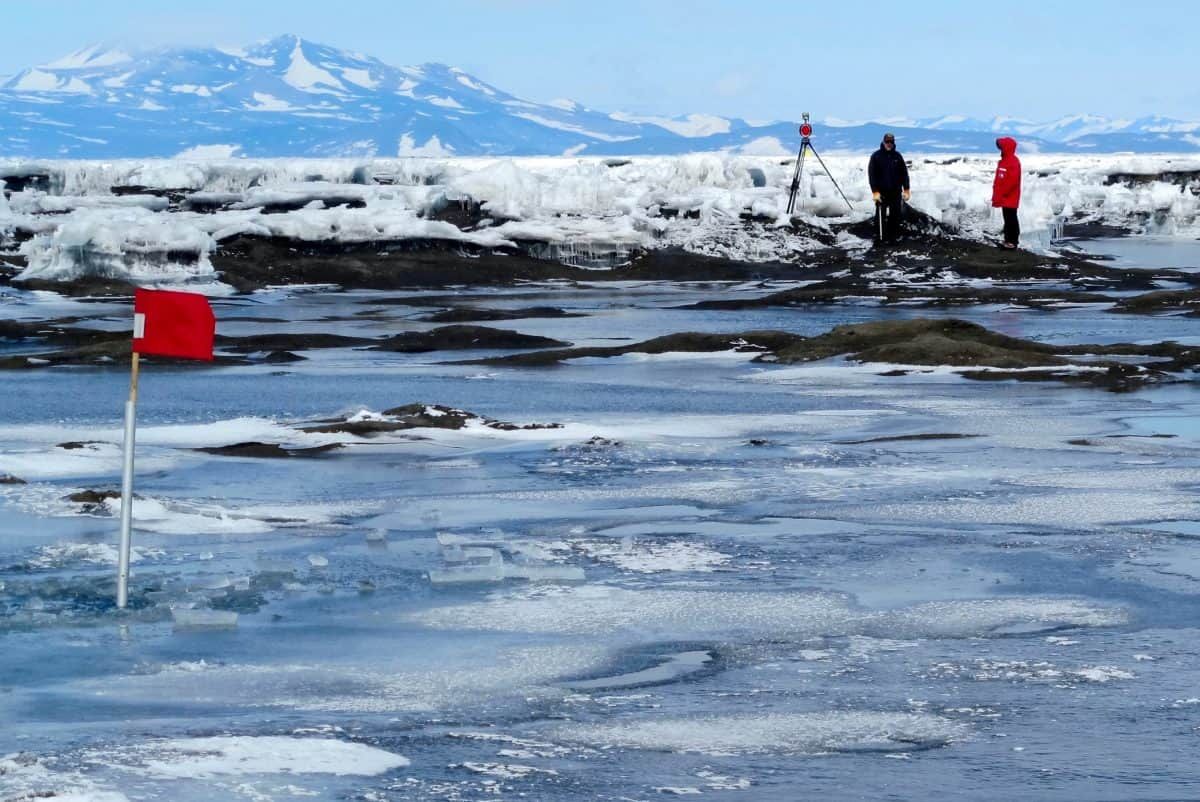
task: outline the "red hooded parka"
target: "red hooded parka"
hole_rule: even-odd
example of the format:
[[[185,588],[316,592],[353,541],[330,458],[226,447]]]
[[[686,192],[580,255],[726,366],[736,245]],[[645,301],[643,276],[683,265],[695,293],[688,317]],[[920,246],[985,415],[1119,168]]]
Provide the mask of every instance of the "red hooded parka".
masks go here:
[[[1001,152],[1001,157],[995,173],[992,203],[993,207],[1015,209],[1019,207],[1021,190],[1021,164],[1015,153],[1017,146],[1015,139],[1008,137],[1002,137],[995,141]]]

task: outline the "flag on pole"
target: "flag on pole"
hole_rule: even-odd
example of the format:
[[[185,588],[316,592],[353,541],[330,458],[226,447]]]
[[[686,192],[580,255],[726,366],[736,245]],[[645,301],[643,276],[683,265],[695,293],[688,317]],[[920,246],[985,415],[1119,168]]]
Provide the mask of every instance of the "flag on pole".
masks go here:
[[[127,606],[131,556],[134,455],[136,432],[136,408],[141,354],[208,361],[212,361],[215,332],[215,318],[206,296],[193,293],[137,289],[135,293],[130,390],[125,406],[120,543],[118,561],[117,607],[123,609]]]
[[[213,346],[215,330],[215,317],[206,297],[200,294],[171,291],[137,289],[135,294],[133,351],[141,354],[211,361],[213,357]]]

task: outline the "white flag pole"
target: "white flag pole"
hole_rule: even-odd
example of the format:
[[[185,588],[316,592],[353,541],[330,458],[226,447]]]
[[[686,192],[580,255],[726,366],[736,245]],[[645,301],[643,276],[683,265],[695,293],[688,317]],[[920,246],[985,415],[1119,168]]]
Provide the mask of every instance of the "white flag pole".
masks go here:
[[[136,406],[138,390],[139,366],[139,354],[135,350],[132,354],[131,380],[129,397],[125,405],[123,461],[120,548],[119,554],[118,573],[117,605],[119,609],[125,609],[128,599],[128,581],[131,550],[131,530],[133,494],[135,429],[136,423]]]

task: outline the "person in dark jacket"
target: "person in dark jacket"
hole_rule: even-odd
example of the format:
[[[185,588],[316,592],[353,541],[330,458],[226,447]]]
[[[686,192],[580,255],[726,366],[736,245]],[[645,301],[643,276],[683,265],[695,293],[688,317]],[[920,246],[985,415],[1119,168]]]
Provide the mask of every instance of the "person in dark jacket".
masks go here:
[[[1017,249],[1020,232],[1018,217],[1021,189],[1021,164],[1015,153],[1018,145],[1014,138],[1003,137],[996,140],[996,145],[1002,154],[995,173],[992,206],[1002,209],[1004,224],[1003,232],[1004,242],[1002,247],[1006,249]]]
[[[904,202],[910,199],[910,187],[908,169],[902,156],[896,149],[894,135],[889,131],[884,136],[879,149],[870,158],[868,172],[869,183],[876,206],[877,218],[876,232],[881,241],[887,243],[895,242],[899,238]]]

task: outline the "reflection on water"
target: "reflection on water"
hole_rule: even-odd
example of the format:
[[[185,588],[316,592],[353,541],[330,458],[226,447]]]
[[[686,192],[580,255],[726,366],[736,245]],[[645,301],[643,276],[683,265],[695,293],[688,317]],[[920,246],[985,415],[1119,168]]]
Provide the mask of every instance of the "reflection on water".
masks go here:
[[[1071,244],[1090,254],[1111,257],[1113,261],[1104,264],[1122,268],[1175,269],[1187,272],[1200,272],[1200,240],[1180,237],[1150,236],[1119,237],[1076,241]]]

